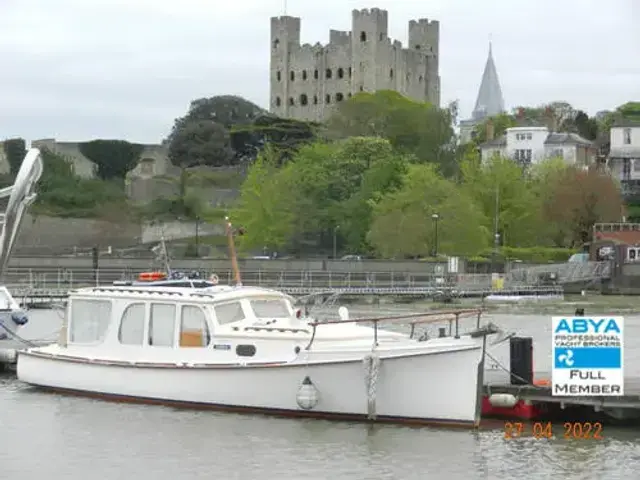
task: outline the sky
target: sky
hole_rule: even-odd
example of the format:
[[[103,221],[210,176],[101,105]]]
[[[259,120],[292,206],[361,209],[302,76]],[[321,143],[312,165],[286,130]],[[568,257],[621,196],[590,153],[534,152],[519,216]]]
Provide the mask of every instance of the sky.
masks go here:
[[[96,138],[119,138],[141,143],[159,143],[168,133],[175,118],[185,114],[192,99],[225,94],[240,95],[266,108],[269,94],[269,17],[287,14],[302,17],[302,43],[328,42],[329,29],[350,30],[352,9],[378,7],[389,11],[389,35],[406,45],[408,20],[420,18],[438,19],[441,25],[440,54],[442,105],[459,99],[461,118],[467,118],[473,108],[491,39],[506,106],[537,105],[552,101],[566,101],[592,114],[640,98],[640,0],[393,0],[325,0],[321,2],[293,0],[0,0],[0,139],[19,136],[29,140],[52,137],[60,141],[84,141]]]

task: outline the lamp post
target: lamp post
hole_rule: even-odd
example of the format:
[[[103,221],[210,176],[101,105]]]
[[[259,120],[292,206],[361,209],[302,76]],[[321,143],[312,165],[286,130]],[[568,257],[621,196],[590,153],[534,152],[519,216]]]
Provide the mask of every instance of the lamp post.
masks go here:
[[[338,225],[334,227],[333,232],[333,258],[334,260],[337,259],[337,231],[339,230],[340,226]]]
[[[437,257],[438,255],[438,226],[439,216],[436,212],[432,215],[432,219],[434,223],[434,240],[433,253],[433,257]]]
[[[195,221],[195,255],[198,259],[199,257],[199,228],[200,220],[199,216],[196,216]]]

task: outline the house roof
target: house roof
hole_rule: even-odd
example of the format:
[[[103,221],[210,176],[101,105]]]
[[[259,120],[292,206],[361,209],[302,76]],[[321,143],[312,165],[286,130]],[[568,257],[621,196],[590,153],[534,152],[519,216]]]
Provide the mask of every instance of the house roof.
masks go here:
[[[612,128],[623,128],[627,127],[634,128],[632,127],[639,128],[640,128],[640,120],[626,119],[622,118],[622,119],[615,119],[612,125]]]
[[[502,147],[506,146],[506,135],[503,135],[498,137],[491,140],[489,140],[479,145],[479,148],[493,148]]]
[[[594,236],[596,240],[606,240],[611,241],[618,244],[629,245],[640,245],[640,231],[597,231]]]
[[[503,96],[497,72],[492,53],[492,47],[490,43],[488,56],[483,73],[481,82],[472,116],[475,121],[483,118],[497,115],[505,111]]]
[[[586,139],[577,134],[573,133],[557,133],[553,132],[555,133],[550,133],[544,143],[546,145],[575,145],[592,146],[594,143]]]

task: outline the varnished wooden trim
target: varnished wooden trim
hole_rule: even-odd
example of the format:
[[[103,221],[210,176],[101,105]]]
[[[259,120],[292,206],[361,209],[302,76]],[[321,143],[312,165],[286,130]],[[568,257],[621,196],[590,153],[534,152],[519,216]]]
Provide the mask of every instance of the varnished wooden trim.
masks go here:
[[[276,417],[293,418],[309,418],[334,421],[346,421],[388,424],[397,424],[411,426],[432,426],[474,428],[479,426],[474,421],[391,416],[379,416],[374,420],[368,419],[366,415],[317,411],[279,409],[241,406],[196,402],[181,401],[122,395],[45,386],[37,386],[38,389],[53,393],[98,399],[111,402],[122,403],[156,405],[185,409],[219,411],[231,413],[254,414]]]

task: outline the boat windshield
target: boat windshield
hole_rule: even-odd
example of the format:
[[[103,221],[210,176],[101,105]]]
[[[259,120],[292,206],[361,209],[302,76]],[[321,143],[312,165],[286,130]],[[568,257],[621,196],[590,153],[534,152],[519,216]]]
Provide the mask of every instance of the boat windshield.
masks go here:
[[[286,299],[280,298],[261,298],[259,299],[251,299],[249,302],[254,314],[256,318],[267,318],[271,319],[276,318],[288,318],[292,315],[289,303]]]

